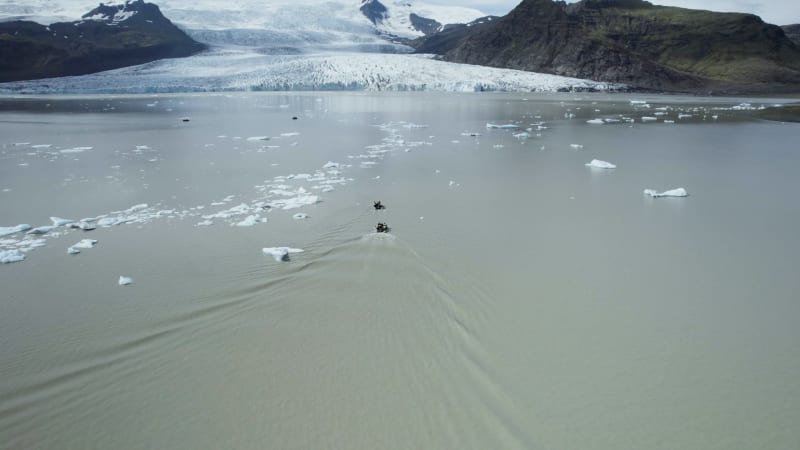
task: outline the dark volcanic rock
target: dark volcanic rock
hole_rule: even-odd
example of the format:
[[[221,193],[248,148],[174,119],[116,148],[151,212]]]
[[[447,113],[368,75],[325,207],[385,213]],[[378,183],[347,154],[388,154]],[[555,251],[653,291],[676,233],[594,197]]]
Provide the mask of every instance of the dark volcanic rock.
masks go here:
[[[641,0],[584,0],[571,4],[546,0],[525,0],[505,17],[486,23],[446,30],[426,39],[416,50],[422,53],[436,53],[451,61],[540,72],[605,81],[624,83],[637,88],[663,91],[732,93],[759,92],[800,92],[800,50],[777,26],[766,24],[754,15],[703,11],[657,6]]]
[[[360,10],[372,23],[377,25],[379,23],[387,17],[388,11],[386,7],[378,0],[363,0],[361,5]]]
[[[791,40],[798,46],[800,46],[800,24],[795,24],[791,25],[787,25],[782,27],[787,37]]]
[[[426,18],[413,13],[411,13],[409,17],[411,23],[413,27],[421,32],[426,35],[430,35],[436,33],[442,29],[442,24],[435,20]]]
[[[156,5],[137,0],[116,6],[101,5],[85,15],[81,21],[52,24],[48,27],[29,21],[0,22],[0,82],[85,74],[149,62],[159,59],[188,56],[203,50],[205,46],[194,41],[163,16]]]

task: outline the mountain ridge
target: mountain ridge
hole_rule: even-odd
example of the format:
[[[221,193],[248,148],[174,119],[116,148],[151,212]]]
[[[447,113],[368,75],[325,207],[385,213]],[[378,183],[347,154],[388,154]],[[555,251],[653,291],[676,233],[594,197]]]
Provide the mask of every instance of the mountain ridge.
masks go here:
[[[188,56],[201,51],[207,47],[190,38],[162,15],[156,5],[139,0],[134,0],[118,5],[101,5],[83,16],[80,21],[54,23],[48,26],[29,21],[0,22],[0,82],[46,78],[85,74],[145,63],[160,59]]]
[[[417,52],[438,54],[447,61],[532,71],[626,84],[644,90],[723,94],[785,92],[800,92],[800,50],[779,27],[763,23],[755,14],[719,13],[653,5],[643,0],[585,0],[570,4],[548,0],[524,0],[507,15],[491,22],[443,32],[415,43]]]

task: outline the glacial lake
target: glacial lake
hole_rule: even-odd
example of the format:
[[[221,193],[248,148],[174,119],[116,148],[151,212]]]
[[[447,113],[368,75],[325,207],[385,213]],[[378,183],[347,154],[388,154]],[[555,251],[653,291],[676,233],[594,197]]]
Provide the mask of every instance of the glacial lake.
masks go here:
[[[0,448],[121,449],[315,448],[346,449],[794,449],[800,442],[800,238],[800,144],[800,125],[759,120],[753,110],[789,100],[593,94],[483,94],[335,92],[0,98],[0,243],[0,253],[19,262],[0,263]],[[643,190],[666,191],[685,187],[688,197],[652,197]],[[275,259],[262,248],[303,249]],[[615,170],[586,167],[592,159],[613,163]],[[374,233],[377,222],[388,223],[390,233]],[[69,220],[94,230],[69,229]]]

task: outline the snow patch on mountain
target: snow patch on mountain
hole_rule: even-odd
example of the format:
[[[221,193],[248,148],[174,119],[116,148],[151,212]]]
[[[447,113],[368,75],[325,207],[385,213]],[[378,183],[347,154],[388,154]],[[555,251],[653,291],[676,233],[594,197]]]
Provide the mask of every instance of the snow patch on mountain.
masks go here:
[[[407,0],[384,0],[383,5],[387,8],[386,16],[376,24],[377,29],[382,32],[391,35],[406,38],[416,38],[425,34],[412,23],[411,14],[427,19],[433,20],[444,26],[451,24],[463,24],[471,22],[487,15],[480,11],[470,8],[451,6],[443,6]]]

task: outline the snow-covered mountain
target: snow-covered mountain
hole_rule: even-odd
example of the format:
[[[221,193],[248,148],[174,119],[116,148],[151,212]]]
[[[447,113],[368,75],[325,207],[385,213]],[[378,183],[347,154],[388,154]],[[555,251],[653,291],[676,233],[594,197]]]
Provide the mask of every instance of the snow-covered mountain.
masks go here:
[[[228,3],[217,0],[155,0],[165,16],[199,42],[210,44],[210,50],[187,58],[166,60],[83,76],[0,84],[0,93],[123,93],[249,90],[342,90],[539,91],[608,89],[609,84],[556,76],[443,62],[421,55],[407,55],[413,50],[397,38],[415,38],[453,24],[467,23],[485,15],[474,9],[432,5],[411,0],[304,0],[240,0]],[[0,20],[26,19],[45,24],[67,20],[77,20],[97,6],[97,0],[26,0],[23,6],[16,0],[0,0]],[[125,19],[112,6],[113,18]]]
[[[415,38],[425,34],[414,23],[435,23],[443,25],[469,22],[484,15],[481,11],[468,8],[441,6],[408,0],[398,1],[394,0],[381,4],[376,0],[269,0],[238,0],[234,2],[222,2],[218,0],[155,0],[164,15],[198,41],[214,45],[240,45],[260,48],[269,53],[291,53],[307,51],[309,47],[315,50],[407,51],[409,49],[390,44],[383,38],[387,35],[406,38]],[[0,0],[0,20],[30,20],[47,25],[59,21],[75,21],[97,6],[97,0],[26,0],[23,4],[16,0]],[[371,20],[361,9],[368,3],[385,11],[380,20]],[[114,2],[105,4],[115,6]]]

